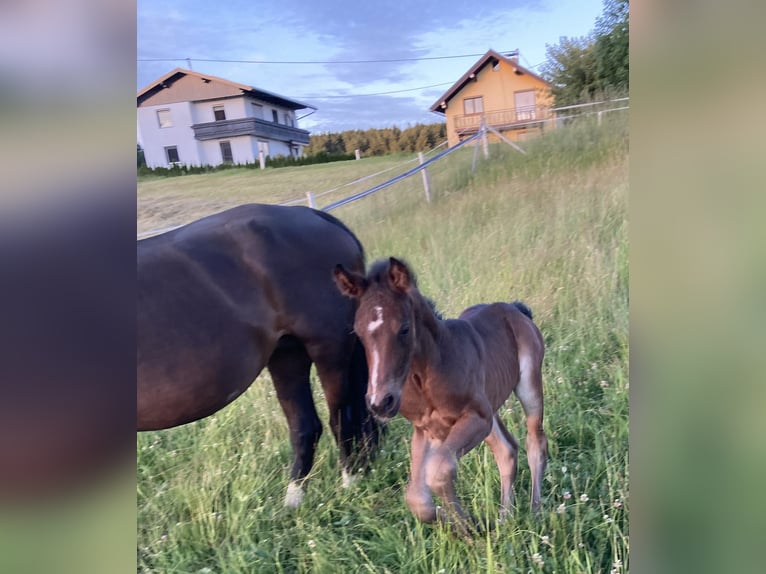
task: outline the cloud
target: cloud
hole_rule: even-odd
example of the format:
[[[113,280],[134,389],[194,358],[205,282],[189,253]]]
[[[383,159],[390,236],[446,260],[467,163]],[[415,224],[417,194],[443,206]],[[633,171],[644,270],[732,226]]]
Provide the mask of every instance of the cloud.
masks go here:
[[[358,6],[343,0],[328,0],[321,2],[312,2],[288,10],[297,24],[325,39],[334,48],[332,59],[342,60],[403,59],[429,56],[430,48],[420,42],[421,36],[436,28],[448,27],[455,22],[470,18],[488,18],[508,9],[500,4],[489,7],[461,0],[424,0],[414,3],[377,1]],[[400,82],[415,79],[408,70],[411,63],[404,62],[353,64],[328,68],[328,72],[341,81],[359,83],[378,81]],[[520,5],[530,7],[540,5],[537,0],[527,0]]]

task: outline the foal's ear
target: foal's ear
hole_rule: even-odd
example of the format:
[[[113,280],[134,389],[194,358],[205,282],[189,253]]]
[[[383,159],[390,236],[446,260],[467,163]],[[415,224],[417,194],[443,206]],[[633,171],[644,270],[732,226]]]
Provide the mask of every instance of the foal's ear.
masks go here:
[[[339,290],[344,295],[353,298],[358,298],[362,296],[367,286],[367,281],[362,275],[346,270],[342,264],[337,264],[334,269],[333,273],[334,279]]]
[[[405,263],[393,257],[390,257],[389,262],[389,277],[392,287],[402,292],[408,291],[411,287],[415,285],[415,281],[411,272]]]

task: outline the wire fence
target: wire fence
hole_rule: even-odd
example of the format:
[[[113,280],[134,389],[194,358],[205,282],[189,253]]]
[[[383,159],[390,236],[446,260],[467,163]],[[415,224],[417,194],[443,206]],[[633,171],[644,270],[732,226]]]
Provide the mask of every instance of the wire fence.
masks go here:
[[[429,188],[434,175],[440,180],[435,187],[448,190],[451,182],[458,182],[475,170],[480,144],[484,151],[484,156],[488,158],[487,143],[488,132],[492,134],[521,153],[526,153],[518,143],[510,141],[498,131],[482,122],[476,133],[453,146],[441,151],[437,150],[447,145],[446,141],[415,157],[317,193],[307,192],[302,196],[274,203],[285,206],[306,205],[328,212],[373,195],[382,190],[403,182],[418,173],[423,172],[423,186],[426,200],[431,201]],[[628,105],[614,105],[627,102],[629,98],[611,100],[553,108],[554,117],[529,123],[539,125],[545,122],[565,123],[573,118],[589,115],[596,115],[599,123],[604,113],[630,109]],[[325,204],[319,208],[318,204],[332,194],[367,183],[396,170],[401,170],[415,162],[419,164],[368,188]],[[470,170],[464,162],[455,162],[455,170],[443,165],[435,174],[425,170],[451,154],[459,154],[468,145],[474,143]],[[181,227],[186,224],[181,224],[139,233],[136,238],[140,239],[168,232]],[[421,197],[415,192],[418,185],[411,181],[407,194],[398,194],[387,203],[402,202],[403,198]]]

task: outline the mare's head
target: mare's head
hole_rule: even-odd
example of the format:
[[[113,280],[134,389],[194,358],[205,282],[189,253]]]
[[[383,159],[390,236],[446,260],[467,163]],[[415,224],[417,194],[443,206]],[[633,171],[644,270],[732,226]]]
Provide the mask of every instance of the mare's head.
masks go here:
[[[342,265],[336,266],[334,273],[335,280],[341,293],[358,301],[354,329],[364,345],[369,369],[369,377],[366,398],[370,410],[380,421],[387,421],[399,412],[402,389],[409,372],[415,345],[415,319],[413,295],[416,291],[415,277],[406,264],[393,258],[375,262],[366,276],[346,270]]]

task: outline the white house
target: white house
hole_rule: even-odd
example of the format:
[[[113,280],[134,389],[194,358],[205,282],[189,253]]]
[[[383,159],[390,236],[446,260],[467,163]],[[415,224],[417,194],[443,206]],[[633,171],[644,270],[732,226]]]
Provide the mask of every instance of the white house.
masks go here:
[[[261,150],[268,156],[301,156],[303,147],[309,143],[309,132],[298,128],[295,111],[314,107],[267,91],[189,70],[177,68],[148,85],[137,94],[137,107],[138,139],[149,167],[166,167],[177,163],[189,165],[216,165],[226,162],[240,163],[257,162]]]

